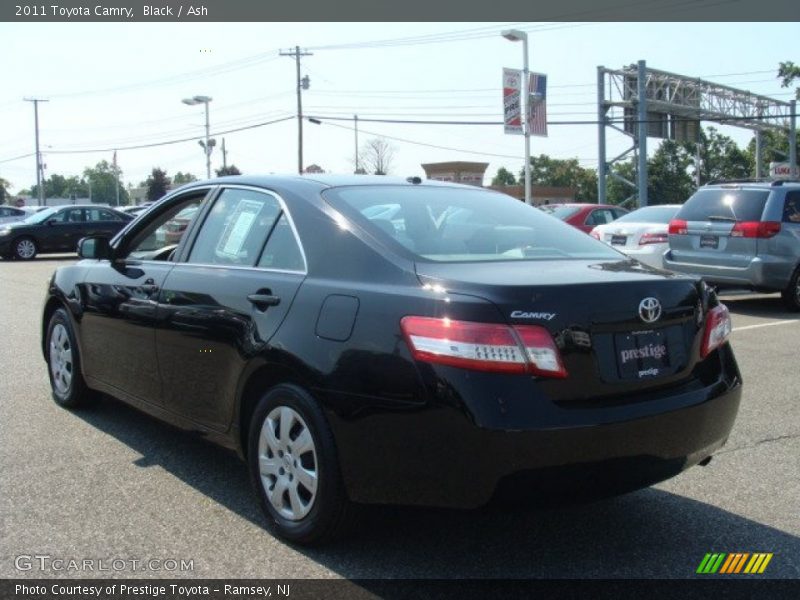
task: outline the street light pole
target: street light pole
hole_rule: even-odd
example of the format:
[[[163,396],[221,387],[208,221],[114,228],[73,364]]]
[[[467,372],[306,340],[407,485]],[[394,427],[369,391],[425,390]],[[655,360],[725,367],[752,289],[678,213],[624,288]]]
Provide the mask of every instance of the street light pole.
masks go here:
[[[521,105],[523,134],[524,136],[524,152],[525,156],[524,167],[524,179],[525,203],[532,206],[531,181],[530,148],[530,126],[529,119],[530,101],[529,78],[529,70],[528,35],[525,31],[512,29],[501,31],[502,36],[510,41],[522,41],[523,49],[523,74],[521,88],[522,86],[522,101]]]
[[[211,179],[211,153],[216,141],[210,138],[210,129],[209,104],[213,99],[208,96],[197,95],[191,98],[183,99],[182,102],[190,107],[199,104],[204,104],[205,108],[205,141],[200,141],[199,143],[204,149],[206,156],[206,164],[207,178]]]

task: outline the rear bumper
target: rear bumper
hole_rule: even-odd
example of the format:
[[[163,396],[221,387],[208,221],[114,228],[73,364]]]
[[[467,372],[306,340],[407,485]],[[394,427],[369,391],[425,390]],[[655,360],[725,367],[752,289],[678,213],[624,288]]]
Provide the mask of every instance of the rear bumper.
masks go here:
[[[515,428],[512,422],[502,427],[477,425],[481,418],[453,397],[451,404],[437,404],[404,413],[372,411],[368,416],[352,420],[329,414],[339,449],[343,474],[351,499],[360,502],[422,505],[471,508],[488,503],[502,481],[514,485],[541,485],[542,481],[574,484],[602,494],[605,488],[633,489],[664,480],[704,460],[726,442],[734,423],[741,397],[741,379],[729,345],[716,352],[722,367],[720,378],[714,384],[654,400],[641,399],[636,405],[587,409],[557,409],[559,424],[552,422]],[[497,400],[489,396],[483,400],[491,405]]]
[[[708,283],[720,285],[730,285],[763,289],[782,290],[786,288],[794,269],[794,265],[784,259],[774,259],[768,256],[754,258],[746,266],[740,267],[723,266],[683,262],[675,258],[672,251],[667,251],[663,257],[663,264],[665,269],[673,271],[701,276]]]

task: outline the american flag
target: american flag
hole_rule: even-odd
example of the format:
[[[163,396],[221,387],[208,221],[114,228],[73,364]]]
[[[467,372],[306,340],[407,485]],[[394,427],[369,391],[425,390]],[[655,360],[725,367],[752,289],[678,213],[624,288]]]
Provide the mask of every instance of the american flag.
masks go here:
[[[547,75],[538,73],[529,73],[529,130],[531,135],[547,137],[546,91],[547,81]]]

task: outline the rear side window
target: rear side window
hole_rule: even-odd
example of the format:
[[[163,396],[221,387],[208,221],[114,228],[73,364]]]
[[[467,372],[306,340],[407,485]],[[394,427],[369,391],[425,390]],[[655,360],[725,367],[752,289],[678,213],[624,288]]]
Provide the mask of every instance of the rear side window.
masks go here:
[[[374,237],[385,242],[388,246],[413,253],[417,259],[445,262],[503,261],[580,258],[616,260],[620,254],[577,229],[539,210],[508,196],[483,190],[419,185],[411,186],[363,186],[331,188],[322,194],[327,201],[349,219],[363,227]],[[390,212],[375,208],[379,205],[394,207]]]
[[[188,262],[192,263],[254,266],[267,238],[281,210],[278,200],[270,195],[249,190],[233,189],[225,189],[217,199],[206,217],[195,241]]]
[[[787,192],[785,200],[782,221],[790,223],[800,223],[800,191]]]
[[[285,213],[282,213],[271,233],[258,263],[259,267],[281,270],[296,271],[305,271],[305,265],[303,256],[293,231]]]
[[[609,223],[615,220],[615,216],[612,210],[608,209],[597,209],[592,211],[586,221],[586,225],[601,225]]]
[[[93,222],[102,221],[117,221],[121,220],[119,217],[110,211],[102,209],[92,208],[87,210],[88,220]]]
[[[715,189],[701,189],[688,199],[675,218],[687,221],[760,221],[769,194],[769,190]]]

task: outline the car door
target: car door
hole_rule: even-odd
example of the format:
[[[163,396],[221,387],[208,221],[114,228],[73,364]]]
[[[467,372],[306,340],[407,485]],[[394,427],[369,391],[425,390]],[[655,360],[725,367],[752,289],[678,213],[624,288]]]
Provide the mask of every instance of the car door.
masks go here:
[[[169,273],[161,297],[156,345],[168,408],[210,428],[224,430],[230,424],[239,377],[249,360],[263,351],[286,315],[306,272],[305,259],[291,219],[282,200],[276,194],[263,190],[244,187],[225,187],[201,217],[201,224],[192,235],[191,249],[184,249],[181,259]]]
[[[82,228],[84,220],[83,207],[65,207],[57,211],[38,228],[37,241],[40,252],[54,252],[75,251],[78,239],[77,234]]]
[[[98,207],[96,208],[92,207],[85,210],[86,220],[83,236],[92,236],[99,235],[111,237],[122,228],[125,223],[121,217],[110,210]]]
[[[155,332],[158,298],[167,275],[174,265],[169,259],[172,249],[157,232],[180,211],[200,204],[208,192],[208,188],[185,193],[166,201],[161,208],[133,228],[116,244],[114,260],[85,261],[86,275],[79,289],[83,315],[81,324],[82,352],[85,373],[94,380],[153,404],[162,404],[161,381],[155,349]]]

